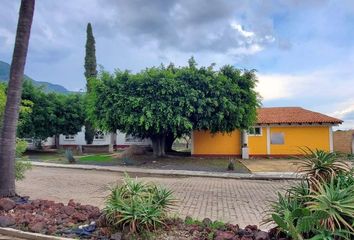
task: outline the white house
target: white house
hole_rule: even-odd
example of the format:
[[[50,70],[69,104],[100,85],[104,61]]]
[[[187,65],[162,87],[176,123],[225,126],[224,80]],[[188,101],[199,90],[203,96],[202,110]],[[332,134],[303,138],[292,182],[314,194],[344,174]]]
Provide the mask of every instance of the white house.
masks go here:
[[[122,148],[127,147],[131,145],[140,145],[147,146],[151,145],[150,139],[142,139],[134,137],[128,134],[123,133],[117,130],[117,133],[105,133],[99,130],[95,134],[93,142],[91,145],[107,145],[112,144],[116,148]],[[74,145],[75,146],[86,145],[85,134],[85,127],[83,126],[80,132],[75,135],[65,135],[61,134],[59,137],[59,146],[70,146]]]
[[[142,139],[134,137],[128,134],[123,133],[119,131],[115,133],[105,133],[101,131],[97,131],[94,137],[93,144],[92,142],[91,146],[97,146],[110,145],[112,144],[114,148],[124,148],[131,145],[151,146],[151,139]],[[59,147],[67,147],[82,146],[86,145],[85,134],[85,127],[83,126],[80,132],[74,135],[65,135],[61,134],[59,137]],[[55,147],[55,139],[56,138],[52,137],[47,139],[41,143],[42,147],[47,148]],[[36,147],[35,141],[32,139],[26,139],[28,143],[28,149],[35,149]]]

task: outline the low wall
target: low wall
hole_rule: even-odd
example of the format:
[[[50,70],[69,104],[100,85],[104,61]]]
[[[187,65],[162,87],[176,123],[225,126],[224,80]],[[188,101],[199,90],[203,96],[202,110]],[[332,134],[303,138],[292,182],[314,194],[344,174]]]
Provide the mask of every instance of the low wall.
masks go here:
[[[333,143],[334,151],[336,151],[351,154],[349,153],[353,153],[353,144],[354,130],[348,130],[344,131],[340,130],[336,130],[338,131],[333,132]]]

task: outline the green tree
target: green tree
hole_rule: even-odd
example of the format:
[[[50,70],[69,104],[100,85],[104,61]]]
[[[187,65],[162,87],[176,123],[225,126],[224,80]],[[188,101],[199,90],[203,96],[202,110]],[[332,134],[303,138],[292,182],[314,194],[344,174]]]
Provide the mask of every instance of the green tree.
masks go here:
[[[14,49],[10,71],[10,77],[7,98],[3,120],[0,139],[0,197],[11,197],[16,195],[15,184],[15,157],[16,135],[16,131],[19,114],[22,88],[22,82],[24,75],[24,71],[26,60],[33,17],[34,12],[35,0],[22,0],[21,2]]]
[[[30,81],[25,81],[22,96],[23,101],[30,101],[32,104],[32,113],[24,119],[24,122],[19,126],[18,133],[19,137],[28,137],[45,140],[48,137],[57,136],[60,134],[75,134],[80,131],[85,119],[84,110],[84,100],[82,95],[76,94],[69,94],[67,95],[55,93],[45,93],[41,87],[35,87]]]
[[[97,75],[96,51],[95,48],[95,40],[93,34],[91,23],[88,23],[86,33],[87,34],[86,41],[85,50],[86,48],[85,63],[85,72],[86,82],[87,80],[86,86],[87,92],[90,92],[90,85],[89,83],[91,78],[95,78]],[[88,144],[92,144],[94,137],[95,132],[96,132],[89,120],[85,120],[85,139],[87,143]]]
[[[225,66],[218,71],[213,70],[213,66],[207,68],[203,67],[198,68],[193,58],[189,60],[189,66],[180,68],[170,67],[149,68],[136,74],[132,74],[127,71],[118,71],[114,74],[103,72],[99,75],[98,80],[92,81],[88,110],[90,118],[98,127],[111,131],[119,130],[135,136],[151,139],[155,156],[164,156],[166,137],[171,135],[175,137],[190,133],[193,129],[198,130],[208,130],[212,133],[221,132],[230,132],[236,129],[246,129],[254,123],[256,115],[256,109],[259,104],[258,96],[255,91],[256,77],[253,71],[242,71],[230,66]]]

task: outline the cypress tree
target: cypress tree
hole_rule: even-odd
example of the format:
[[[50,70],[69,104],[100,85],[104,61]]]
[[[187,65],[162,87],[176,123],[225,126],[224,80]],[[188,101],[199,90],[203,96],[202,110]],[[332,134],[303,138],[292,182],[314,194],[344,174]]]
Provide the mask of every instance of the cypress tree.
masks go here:
[[[88,23],[86,33],[87,31],[87,36],[85,48],[86,49],[85,62],[85,74],[84,72],[87,81],[92,77],[96,77],[97,75],[97,69],[96,57],[95,40],[93,34],[91,23]],[[88,84],[87,82],[87,86],[88,88]],[[89,89],[86,90],[89,91]]]
[[[86,31],[87,35],[86,43],[85,47],[86,51],[85,60],[85,72],[84,74],[86,78],[86,85],[87,93],[91,92],[90,91],[89,82],[90,78],[98,76],[97,75],[97,69],[96,57],[95,40],[93,34],[91,23],[88,23]],[[85,126],[85,139],[87,143],[88,144],[92,144],[94,138],[95,130],[92,125],[89,121],[86,121]]]

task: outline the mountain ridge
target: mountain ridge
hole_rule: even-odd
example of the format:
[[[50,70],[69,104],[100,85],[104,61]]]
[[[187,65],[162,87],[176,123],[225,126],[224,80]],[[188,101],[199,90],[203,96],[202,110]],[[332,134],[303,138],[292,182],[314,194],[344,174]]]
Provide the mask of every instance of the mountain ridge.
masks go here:
[[[62,93],[66,94],[71,92],[63,86],[58,84],[55,84],[43,81],[39,81],[35,80],[30,77],[26,75],[24,75],[24,79],[31,81],[35,86],[43,86],[45,92],[53,92]],[[7,82],[9,81],[10,65],[10,64],[0,60],[0,82]]]

